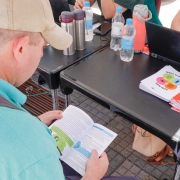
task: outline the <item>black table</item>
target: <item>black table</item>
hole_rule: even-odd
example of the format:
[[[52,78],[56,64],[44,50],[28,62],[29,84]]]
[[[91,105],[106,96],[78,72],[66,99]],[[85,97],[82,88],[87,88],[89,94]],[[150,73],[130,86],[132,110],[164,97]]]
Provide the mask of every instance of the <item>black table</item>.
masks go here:
[[[124,62],[120,60],[118,52],[115,52],[109,48],[106,49],[89,57],[79,63],[72,66],[64,71],[60,73],[61,88],[64,88],[64,93],[68,94],[71,89],[75,89],[86,95],[101,104],[108,108],[112,111],[118,113],[132,122],[138,125],[164,140],[168,144],[174,149],[177,143],[171,139],[178,130],[180,126],[180,114],[170,109],[171,106],[166,102],[139,89],[139,85],[141,80],[153,74],[169,63],[143,54],[136,54],[134,57],[132,62]],[[180,67],[176,65],[172,64],[171,65],[180,72]]]
[[[94,35],[93,40],[89,42],[86,42],[85,45],[86,46],[85,50],[80,51],[76,51],[74,55],[68,56],[63,55],[63,51],[54,49],[53,47],[49,46],[44,49],[44,54],[37,69],[37,70],[43,78],[44,78],[48,85],[51,90],[53,99],[53,109],[58,109],[57,96],[57,90],[59,87],[59,73],[66,68],[83,59],[84,58],[89,56],[99,50],[109,45],[110,35],[109,33],[106,37],[101,37],[97,35]],[[103,22],[104,18],[101,16],[96,15],[95,18],[99,17],[99,22]]]

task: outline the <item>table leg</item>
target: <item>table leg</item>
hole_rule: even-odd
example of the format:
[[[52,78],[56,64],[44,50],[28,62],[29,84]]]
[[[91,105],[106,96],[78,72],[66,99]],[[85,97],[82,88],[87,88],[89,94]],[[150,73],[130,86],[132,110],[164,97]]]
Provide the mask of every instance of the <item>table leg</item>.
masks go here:
[[[174,178],[174,180],[180,180],[180,161],[177,160],[176,165],[175,173]]]
[[[65,95],[65,107],[67,108],[71,102],[70,97],[70,95]]]
[[[58,110],[59,109],[58,102],[58,95],[57,91],[58,93],[57,89],[53,89],[51,90],[52,96],[53,106],[53,110]]]
[[[176,166],[173,180],[180,180],[180,151],[179,142],[177,142],[176,145],[175,150],[174,148],[175,158]]]

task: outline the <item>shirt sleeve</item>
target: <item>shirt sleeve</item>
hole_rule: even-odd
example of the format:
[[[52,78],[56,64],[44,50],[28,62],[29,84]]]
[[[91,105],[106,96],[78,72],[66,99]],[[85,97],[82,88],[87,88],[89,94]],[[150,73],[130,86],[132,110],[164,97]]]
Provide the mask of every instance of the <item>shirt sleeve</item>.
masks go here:
[[[134,6],[138,4],[144,4],[144,0],[114,0],[114,2],[125,8],[130,9],[133,13]]]

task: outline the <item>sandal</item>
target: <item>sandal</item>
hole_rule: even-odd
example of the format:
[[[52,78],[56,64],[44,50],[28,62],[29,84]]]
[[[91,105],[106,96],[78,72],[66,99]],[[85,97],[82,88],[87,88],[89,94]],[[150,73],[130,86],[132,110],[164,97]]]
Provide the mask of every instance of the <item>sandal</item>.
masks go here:
[[[137,126],[138,125],[134,124],[132,126],[132,131],[135,135],[137,127]]]

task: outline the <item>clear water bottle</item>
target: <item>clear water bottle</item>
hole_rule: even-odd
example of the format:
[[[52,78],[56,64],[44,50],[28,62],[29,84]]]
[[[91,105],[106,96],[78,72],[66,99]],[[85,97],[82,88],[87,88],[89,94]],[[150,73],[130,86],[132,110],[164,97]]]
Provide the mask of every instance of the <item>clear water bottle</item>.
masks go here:
[[[114,17],[112,19],[111,37],[110,48],[114,50],[115,51],[119,50],[121,49],[121,45],[122,31],[124,24],[124,18],[122,14],[122,8],[120,7],[116,7],[116,13]]]
[[[134,38],[136,31],[133,25],[133,20],[130,18],[129,17],[126,21],[126,25],[124,27],[122,31],[122,44],[120,52],[120,59],[127,62],[132,61],[134,54]]]
[[[90,6],[90,2],[85,1],[84,4],[83,10],[85,13],[85,41],[91,41],[93,38],[93,25],[92,27],[93,23],[93,12]]]

